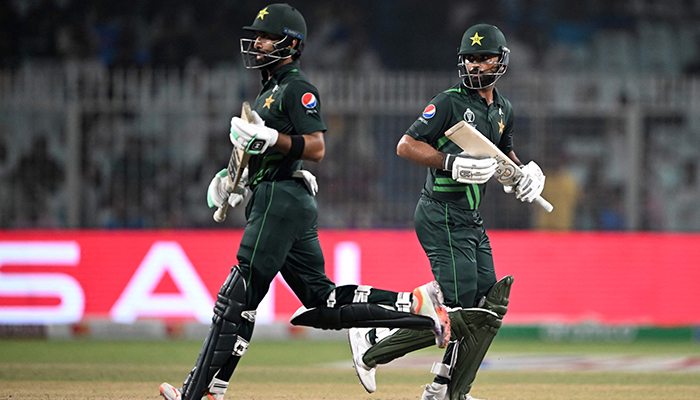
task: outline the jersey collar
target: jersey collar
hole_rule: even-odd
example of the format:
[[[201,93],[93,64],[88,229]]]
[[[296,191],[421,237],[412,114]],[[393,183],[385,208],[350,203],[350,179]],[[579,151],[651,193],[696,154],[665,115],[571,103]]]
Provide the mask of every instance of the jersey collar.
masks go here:
[[[470,98],[477,100],[481,100],[482,98],[476,89],[465,88],[462,84],[462,91],[463,89]],[[500,94],[497,88],[494,86],[493,95],[494,97],[492,102],[498,106],[503,107],[504,105],[503,99]]]
[[[290,71],[300,68],[300,63],[298,59],[284,65],[275,71],[272,76],[269,80],[265,80],[263,75],[263,84],[265,84],[273,81],[278,82],[281,80],[284,75]]]

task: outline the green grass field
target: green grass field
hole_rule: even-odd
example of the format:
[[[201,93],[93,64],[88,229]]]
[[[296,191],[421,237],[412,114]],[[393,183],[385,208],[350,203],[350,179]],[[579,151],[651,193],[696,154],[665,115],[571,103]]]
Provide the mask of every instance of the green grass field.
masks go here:
[[[0,399],[158,399],[158,385],[165,380],[178,385],[187,374],[199,351],[200,343],[191,341],[109,341],[87,340],[55,341],[33,340],[0,340]],[[253,341],[232,380],[226,399],[366,399],[378,400],[419,399],[422,392],[421,386],[433,379],[427,368],[403,367],[382,367],[377,372],[378,391],[369,396],[359,384],[353,370],[347,344],[341,341],[291,341]],[[479,373],[472,392],[473,396],[490,400],[584,400],[597,399],[616,400],[669,398],[680,400],[700,399],[700,372],[543,371],[523,370],[514,371],[485,369]],[[496,339],[488,356],[497,358],[501,355],[558,355],[687,356],[700,357],[700,344],[694,342],[652,341],[623,344],[601,343],[545,343],[534,341]],[[416,355],[423,358],[439,357],[438,349],[426,349]]]

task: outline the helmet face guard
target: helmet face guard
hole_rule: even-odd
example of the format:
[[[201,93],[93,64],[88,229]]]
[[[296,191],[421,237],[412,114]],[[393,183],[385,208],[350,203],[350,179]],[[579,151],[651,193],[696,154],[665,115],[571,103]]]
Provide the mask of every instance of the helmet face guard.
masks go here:
[[[283,39],[272,43],[273,49],[269,54],[256,48],[255,45],[259,40],[244,38],[240,39],[241,52],[245,68],[250,69],[258,69],[270,66],[284,59],[291,57],[298,51],[291,47],[293,38],[287,34]]]
[[[499,78],[506,72],[509,62],[509,55],[510,51],[506,46],[501,46],[501,50],[500,54],[493,54],[499,58],[496,62],[480,62],[476,61],[472,63],[467,60],[468,54],[459,54],[457,67],[458,65],[459,76],[465,87],[472,89],[485,89],[494,85]],[[467,64],[476,64],[487,65],[485,73],[481,68],[473,73],[468,69]]]
[[[255,32],[256,36],[254,39],[241,39],[240,43],[244,66],[249,69],[256,69],[269,67],[283,60],[291,57],[298,58],[303,50],[307,30],[305,20],[299,11],[288,4],[275,3],[267,6],[260,10],[251,26],[244,26],[243,29],[250,32]],[[257,35],[262,32],[273,35],[282,39],[272,43],[273,49],[269,53],[256,48],[255,46],[258,41]],[[294,39],[298,44],[292,48]]]

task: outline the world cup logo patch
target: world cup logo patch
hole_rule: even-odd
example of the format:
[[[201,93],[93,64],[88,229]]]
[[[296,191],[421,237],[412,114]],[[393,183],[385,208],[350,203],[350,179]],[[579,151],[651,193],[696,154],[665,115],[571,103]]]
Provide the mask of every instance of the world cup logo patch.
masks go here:
[[[308,109],[310,109],[315,108],[317,104],[317,100],[314,94],[309,92],[307,92],[302,96],[301,101],[304,107]]]
[[[436,112],[436,108],[433,104],[429,104],[424,110],[422,114],[422,115],[425,119],[429,119],[433,117],[434,116]]]
[[[467,108],[464,113],[463,117],[464,121],[472,125],[475,120],[475,115],[473,111],[469,108]]]

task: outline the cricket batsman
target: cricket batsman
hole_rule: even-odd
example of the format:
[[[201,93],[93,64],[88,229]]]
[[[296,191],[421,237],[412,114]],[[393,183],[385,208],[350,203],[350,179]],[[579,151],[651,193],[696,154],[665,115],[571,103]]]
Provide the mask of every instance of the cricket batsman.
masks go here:
[[[433,365],[434,381],[425,387],[422,400],[471,400],[470,391],[480,365],[506,314],[513,277],[508,275],[497,282],[489,239],[478,210],[484,198],[487,181],[494,175],[497,167],[494,158],[472,158],[443,134],[461,119],[475,127],[523,169],[524,176],[515,186],[505,187],[506,192],[513,192],[522,202],[531,202],[540,195],[544,187],[545,177],[538,165],[532,161],[523,166],[513,150],[513,110],[510,102],[500,94],[494,85],[508,68],[510,53],[504,35],[495,25],[479,24],[466,29],[458,53],[458,68],[460,83],[433,97],[420,116],[409,128],[397,144],[397,155],[429,169],[415,212],[414,221],[417,236],[430,261],[432,272],[442,290],[451,321],[451,339],[442,361]],[[365,389],[371,393],[376,390],[375,373],[377,365],[387,363],[410,352],[431,345],[431,337],[418,330],[400,329],[387,336],[386,330],[354,328],[348,331],[356,372]]]
[[[291,324],[327,329],[340,329],[354,327],[382,327],[427,330],[438,347],[446,347],[450,333],[449,320],[438,283],[434,281],[407,292],[398,293],[361,285],[336,286],[325,274],[324,259],[318,237],[316,193],[318,189],[316,178],[309,172],[302,169],[303,161],[321,162],[325,153],[324,134],[326,127],[322,119],[320,95],[301,70],[299,61],[307,36],[306,24],[301,12],[287,4],[272,4],[260,10],[251,25],[244,27],[254,37],[241,39],[241,51],[245,67],[261,71],[263,86],[252,107],[252,122],[236,117],[231,120],[230,139],[233,145],[251,155],[246,174],[232,194],[226,190],[227,169],[223,169],[212,179],[207,196],[209,206],[221,208],[227,201],[231,208],[241,204],[250,190],[250,196],[245,207],[246,224],[237,255],[238,264],[233,266],[217,296],[212,322],[195,365],[179,389],[165,382],[160,385],[160,394],[167,400],[223,400],[234,370],[247,349],[253,332],[257,308],[279,272],[303,305],[292,317]]]

